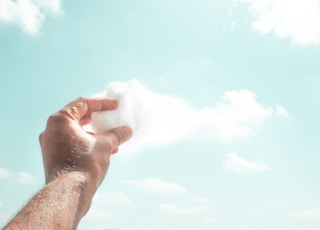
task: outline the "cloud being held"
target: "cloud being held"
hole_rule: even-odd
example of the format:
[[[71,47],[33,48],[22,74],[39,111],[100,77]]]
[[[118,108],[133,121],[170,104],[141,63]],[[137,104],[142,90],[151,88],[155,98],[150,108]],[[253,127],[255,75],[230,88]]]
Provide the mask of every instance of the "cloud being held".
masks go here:
[[[224,168],[225,172],[244,173],[256,173],[263,172],[269,170],[270,167],[267,164],[263,163],[251,162],[241,157],[236,153],[228,153],[227,156],[226,163],[225,161]]]
[[[320,44],[320,0],[245,0],[235,0],[235,2],[240,2],[248,4],[253,15],[254,15],[255,19],[252,25],[254,29],[264,34],[273,32],[277,36],[281,38],[290,37],[295,43],[304,44]]]
[[[48,14],[53,16],[61,14],[62,10],[61,9],[61,0],[15,0],[17,1],[9,0],[0,0],[0,22],[2,22],[20,27],[22,30],[30,34],[34,34],[38,33],[39,29],[41,28],[42,24],[47,16]]]
[[[93,114],[92,119],[92,127],[96,132],[100,133],[118,126],[127,125],[133,129],[133,138],[128,141],[124,146],[128,150],[134,150],[148,146],[161,145],[173,142],[189,140],[222,141],[230,141],[248,138],[254,134],[265,120],[273,116],[283,116],[287,115],[284,108],[278,105],[274,108],[270,107],[264,107],[258,103],[253,92],[245,90],[234,90],[226,92],[221,99],[209,107],[198,110],[194,109],[190,104],[183,100],[172,96],[156,94],[143,86],[137,81],[134,80],[127,83],[116,82],[109,85],[106,92],[101,96],[109,98],[115,98],[119,100],[120,104],[118,109],[114,111],[107,111]]]

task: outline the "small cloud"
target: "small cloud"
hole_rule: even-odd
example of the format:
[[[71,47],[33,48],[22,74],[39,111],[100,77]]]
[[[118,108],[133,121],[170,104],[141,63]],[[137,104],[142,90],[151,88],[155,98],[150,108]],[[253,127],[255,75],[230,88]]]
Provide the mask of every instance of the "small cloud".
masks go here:
[[[133,205],[133,201],[124,193],[120,192],[116,193],[104,192],[99,192],[95,194],[94,200],[100,203],[101,202],[111,203],[115,203],[120,204],[124,206],[129,206]]]
[[[204,215],[204,220],[207,224],[214,225],[218,223],[218,221],[215,217],[207,215]]]
[[[24,185],[29,184],[34,184],[36,183],[36,179],[33,176],[26,172],[22,172],[16,173],[0,167],[0,179],[9,179],[9,178],[15,183]]]
[[[245,173],[257,173],[266,171],[270,169],[270,168],[267,164],[263,163],[261,163],[251,162],[237,155],[239,154],[236,153],[229,153],[228,155],[227,153],[227,158],[225,163],[223,167],[225,172]]]
[[[147,192],[154,193],[171,195],[176,194],[181,194],[186,192],[185,188],[179,185],[172,182],[168,182],[158,178],[145,178],[147,179],[135,180],[125,180],[124,183],[132,186]]]
[[[223,24],[222,27],[223,29],[229,32],[233,32],[235,30],[237,23],[234,21],[228,24]]]
[[[111,214],[105,211],[99,210],[101,209],[91,208],[88,213],[87,216],[87,218],[92,218],[105,219],[103,220],[112,218]]]
[[[320,220],[320,208],[315,208],[317,209],[312,209],[300,211],[292,213],[292,216],[298,219],[307,220]]]
[[[307,1],[295,0],[269,1],[271,0],[234,0],[234,2],[248,4],[249,8],[255,19],[252,24],[253,28],[263,34],[273,33],[280,38],[291,38],[294,43],[305,45],[310,44],[320,45],[320,1],[318,0]]]
[[[28,33],[33,35],[37,34],[43,23],[47,15],[51,15],[55,16],[62,13],[61,6],[61,0],[15,0],[17,1],[11,0],[0,0],[0,22],[7,24],[11,24],[20,27],[24,31]]]
[[[0,166],[0,179],[7,179],[12,176],[13,173],[10,171],[4,168],[1,168]]]
[[[161,211],[162,210],[170,213],[182,215],[189,214],[203,213],[207,211],[209,209],[205,206],[197,206],[189,208],[185,207],[180,207],[173,204],[164,204],[160,205],[160,207]]]
[[[12,219],[12,216],[8,214],[0,214],[0,226],[2,226],[6,224],[10,218],[11,217]]]
[[[36,180],[33,176],[26,172],[19,172],[16,177],[17,177],[16,179],[16,183],[24,185],[31,184],[36,184]]]
[[[175,205],[169,204],[162,204],[161,206],[160,204],[160,209],[165,211],[168,212],[176,214],[185,214],[189,213],[189,210],[188,209],[179,207]]]
[[[196,196],[192,198],[192,200],[194,203],[203,204],[208,204],[209,202],[208,198],[199,196]]]
[[[286,110],[286,109],[279,105],[277,105],[275,109],[275,114],[278,116],[287,117],[289,116],[287,111]]]
[[[287,206],[282,204],[277,204],[276,206],[275,204],[275,208],[280,209],[287,209]]]
[[[242,230],[254,230],[257,229],[253,227],[248,225],[243,225],[239,228]]]

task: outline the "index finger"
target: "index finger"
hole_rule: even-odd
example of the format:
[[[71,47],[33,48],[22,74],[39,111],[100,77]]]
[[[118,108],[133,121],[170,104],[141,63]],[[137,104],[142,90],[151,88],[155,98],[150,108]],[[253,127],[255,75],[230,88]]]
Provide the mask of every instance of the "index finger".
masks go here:
[[[64,107],[61,111],[61,112],[69,117],[74,120],[80,121],[86,114],[90,114],[94,112],[97,112],[107,110],[112,110],[117,108],[118,106],[118,101],[114,99],[100,98],[83,98],[81,97],[73,101]]]

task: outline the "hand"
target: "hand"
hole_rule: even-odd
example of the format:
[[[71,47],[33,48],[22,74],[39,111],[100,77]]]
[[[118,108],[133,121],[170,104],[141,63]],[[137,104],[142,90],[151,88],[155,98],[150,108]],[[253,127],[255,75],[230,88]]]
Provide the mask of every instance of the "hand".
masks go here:
[[[68,172],[80,172],[84,174],[89,181],[97,188],[104,178],[108,168],[110,155],[118,151],[118,146],[126,141],[131,137],[132,133],[131,129],[127,127],[119,127],[111,130],[103,134],[97,134],[86,132],[81,126],[91,123],[91,113],[100,111],[117,109],[119,101],[107,99],[86,99],[80,98],[65,106],[63,109],[49,117],[45,131],[40,136],[40,143],[42,151],[47,184],[56,178]]]

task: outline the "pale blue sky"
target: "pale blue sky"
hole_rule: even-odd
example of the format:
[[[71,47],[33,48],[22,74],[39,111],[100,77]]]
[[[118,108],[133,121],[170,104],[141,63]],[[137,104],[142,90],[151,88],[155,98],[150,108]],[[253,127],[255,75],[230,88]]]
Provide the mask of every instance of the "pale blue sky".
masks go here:
[[[44,183],[43,169],[38,136],[45,127],[47,117],[70,101],[80,96],[91,96],[104,90],[110,82],[135,80],[156,93],[180,98],[188,102],[196,109],[215,106],[227,91],[247,90],[255,94],[255,100],[264,108],[276,108],[279,104],[289,115],[273,115],[261,121],[249,137],[227,142],[217,140],[203,141],[196,140],[180,141],[155,147],[149,147],[129,156],[122,152],[112,158],[111,165],[105,181],[100,188],[89,213],[80,224],[79,229],[117,229],[192,230],[196,229],[243,230],[316,230],[320,228],[320,193],[319,152],[320,146],[318,131],[320,127],[320,20],[316,20],[320,13],[320,1],[282,0],[265,7],[266,0],[219,0],[109,1],[98,0],[79,2],[51,0],[52,5],[39,5],[27,0],[34,8],[15,7],[26,13],[24,17],[5,8],[7,1],[0,0],[4,8],[0,12],[0,93],[2,126],[0,152],[0,225],[4,224]],[[27,25],[23,22],[35,17],[31,9],[38,9],[44,19]],[[228,160],[236,166],[226,171]]]

